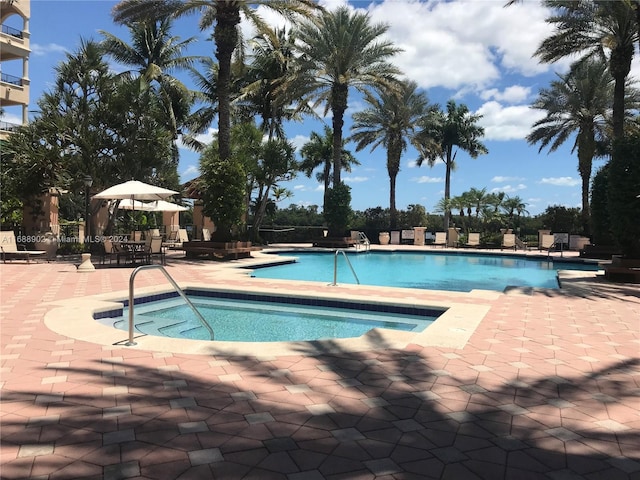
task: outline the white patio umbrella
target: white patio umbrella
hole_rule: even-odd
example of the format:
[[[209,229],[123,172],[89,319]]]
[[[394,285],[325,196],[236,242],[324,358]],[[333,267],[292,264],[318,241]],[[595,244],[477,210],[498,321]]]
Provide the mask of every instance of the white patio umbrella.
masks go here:
[[[120,201],[118,205],[118,209],[130,210],[139,211],[154,211],[155,207],[154,202],[144,202],[127,198]]]
[[[133,180],[115,185],[93,196],[93,198],[104,199],[130,199],[131,201],[138,200],[161,200],[179,193],[179,192],[148,184],[143,182]]]
[[[173,212],[182,211],[186,211],[190,208],[183,206],[170,202],[163,200],[157,200],[148,204],[153,208],[153,211]]]

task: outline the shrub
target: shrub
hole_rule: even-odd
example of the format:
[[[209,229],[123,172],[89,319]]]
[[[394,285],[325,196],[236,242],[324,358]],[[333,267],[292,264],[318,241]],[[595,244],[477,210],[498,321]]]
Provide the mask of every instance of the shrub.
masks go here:
[[[609,166],[608,191],[608,200],[611,229],[615,240],[626,257],[633,258],[640,258],[640,198],[636,197],[640,194],[640,134],[618,140],[614,145],[612,156]]]

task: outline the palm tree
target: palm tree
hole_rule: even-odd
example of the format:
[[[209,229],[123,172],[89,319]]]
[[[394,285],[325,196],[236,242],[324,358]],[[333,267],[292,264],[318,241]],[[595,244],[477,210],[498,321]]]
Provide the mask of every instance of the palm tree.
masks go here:
[[[530,213],[526,209],[526,203],[518,196],[511,197],[507,196],[501,201],[500,207],[505,213],[509,219],[509,225],[513,227],[513,222],[514,216],[520,217],[521,215]]]
[[[426,114],[428,102],[426,94],[417,92],[417,83],[410,81],[399,82],[397,90],[382,90],[377,98],[367,91],[364,98],[371,107],[363,111],[357,112],[353,115],[354,123],[352,127],[353,133],[351,139],[357,142],[356,151],[360,151],[368,145],[372,145],[372,151],[381,145],[387,149],[387,167],[390,183],[390,228],[395,230],[397,223],[396,198],[396,179],[400,169],[400,159],[407,146],[406,138],[413,136],[417,120]]]
[[[246,78],[248,84],[243,90],[243,94],[239,100],[240,108],[246,117],[259,116],[262,120],[260,127],[262,131],[267,133],[269,139],[279,138],[283,140],[287,139],[282,125],[285,120],[300,120],[300,112],[313,113],[305,103],[293,108],[294,100],[287,91],[279,88],[289,75],[294,58],[295,45],[293,35],[284,29],[278,29],[258,35],[251,43],[253,51],[252,60],[248,67]]]
[[[333,133],[330,127],[325,125],[324,128],[324,137],[316,132],[312,132],[310,136],[310,140],[302,147],[300,152],[302,159],[300,165],[300,169],[306,176],[310,178],[312,174],[318,167],[322,167],[322,171],[317,173],[316,177],[318,181],[324,184],[323,211],[326,206],[327,197],[327,193],[330,187],[332,178],[331,171],[333,155]],[[350,151],[346,150],[343,143],[342,155],[340,165],[347,172],[351,172],[351,165],[361,165]]]
[[[189,45],[195,41],[193,37],[183,41],[178,37],[171,36],[172,21],[165,17],[163,19],[135,22],[127,24],[131,37],[131,44],[105,31],[100,32],[104,38],[102,44],[108,54],[121,64],[134,68],[139,75],[136,79],[141,91],[155,85],[165,109],[168,129],[173,137],[173,155],[177,167],[178,155],[176,141],[193,103],[194,95],[183,83],[171,74],[174,70],[189,69],[199,57],[182,55]],[[129,71],[124,74],[130,78],[134,72]]]
[[[434,166],[437,160],[441,159],[445,164],[446,169],[444,198],[447,202],[450,198],[450,182],[451,172],[455,167],[456,147],[465,151],[474,159],[479,155],[488,153],[487,147],[479,140],[484,134],[484,129],[475,123],[482,117],[470,113],[467,106],[463,104],[457,106],[454,100],[448,100],[446,113],[438,108],[432,108],[419,122],[420,129],[413,138],[413,143],[419,153],[417,163],[419,167],[426,161],[430,167]],[[450,214],[449,210],[444,210],[444,229],[448,230]]]
[[[589,59],[575,64],[566,75],[558,75],[559,79],[552,82],[549,88],[541,90],[538,97],[533,104],[533,108],[547,111],[546,116],[533,124],[533,130],[526,138],[530,144],[540,143],[539,151],[548,146],[550,151],[554,151],[575,134],[575,140],[571,152],[577,151],[578,159],[578,169],[582,182],[582,222],[585,233],[589,232],[590,217],[589,204],[589,188],[591,177],[593,159],[598,151],[598,144],[605,142],[607,135],[607,116],[613,96],[613,81],[604,62],[596,59]]]
[[[557,13],[546,20],[556,26],[555,33],[543,41],[535,54],[545,62],[554,62],[562,58],[577,54],[584,54],[590,57],[605,57],[608,51],[608,65],[609,71],[614,80],[613,115],[613,134],[616,139],[621,138],[624,133],[625,103],[625,88],[635,50],[635,43],[639,38],[638,13],[630,1],[591,0],[546,0],[545,5]]]
[[[216,85],[216,93],[218,101],[218,146],[220,158],[224,161],[229,159],[231,154],[230,143],[231,113],[230,99],[231,70],[233,54],[238,44],[240,22],[243,16],[256,26],[259,31],[264,31],[267,26],[254,7],[260,5],[290,16],[298,15],[307,16],[318,7],[313,0],[290,0],[284,1],[262,0],[236,0],[232,1],[224,0],[123,0],[113,8],[114,21],[120,23],[147,18],[179,17],[193,13],[201,14],[199,26],[202,31],[213,27],[213,38],[216,47],[215,54],[218,61],[218,77]]]
[[[399,50],[380,37],[388,30],[388,26],[381,24],[372,24],[368,14],[350,10],[346,5],[334,11],[325,11],[319,17],[302,22],[296,33],[296,37],[300,55],[297,59],[295,71],[285,86],[301,98],[315,99],[313,108],[325,103],[325,116],[330,109],[332,113],[333,147],[332,153],[333,169],[333,185],[335,189],[341,182],[344,114],[348,106],[348,91],[352,86],[363,93],[374,87],[389,87],[397,82],[395,76],[399,73],[398,69],[386,61]]]

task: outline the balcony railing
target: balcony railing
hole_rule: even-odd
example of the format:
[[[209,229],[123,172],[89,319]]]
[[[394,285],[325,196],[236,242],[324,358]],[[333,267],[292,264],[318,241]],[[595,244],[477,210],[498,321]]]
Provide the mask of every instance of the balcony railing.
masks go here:
[[[18,124],[2,121],[0,121],[0,131],[5,131],[12,132],[16,130],[17,130],[20,125]]]
[[[6,25],[2,25],[2,33],[22,39],[23,37],[23,32],[21,31]]]
[[[0,76],[0,81],[4,83],[7,83],[19,86],[23,86],[23,82],[22,78],[15,76],[3,73]]]

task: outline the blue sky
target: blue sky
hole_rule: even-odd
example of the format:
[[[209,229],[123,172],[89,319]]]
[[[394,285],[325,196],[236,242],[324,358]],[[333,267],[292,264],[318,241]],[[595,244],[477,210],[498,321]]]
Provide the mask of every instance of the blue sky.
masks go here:
[[[569,144],[554,153],[538,152],[538,146],[529,146],[524,139],[541,113],[527,107],[565,65],[540,65],[532,56],[538,44],[552,31],[545,21],[547,13],[537,0],[504,9],[504,0],[433,1],[386,0],[374,2],[350,2],[350,7],[368,11],[373,21],[387,23],[390,27],[387,36],[404,51],[394,59],[394,63],[423,89],[431,102],[444,106],[450,97],[467,105],[472,112],[481,114],[488,154],[472,159],[462,151],[456,158],[458,169],[452,173],[452,195],[458,195],[472,187],[504,192],[521,197],[532,215],[542,212],[549,205],[580,206],[580,178],[577,171],[577,159]],[[32,53],[29,64],[32,110],[36,108],[35,102],[51,85],[55,78],[54,66],[79,47],[80,37],[100,40],[99,30],[105,30],[127,40],[129,32],[111,21],[110,10],[117,2],[94,0],[74,1],[32,0],[30,29]],[[443,164],[415,166],[416,152],[409,148],[403,156],[397,182],[397,207],[403,209],[410,204],[422,204],[430,213],[443,194],[445,169]],[[359,210],[377,206],[388,207],[389,183],[384,149],[356,151],[350,146],[362,165],[342,177],[352,188],[352,207]],[[280,203],[282,208],[292,203],[306,205],[322,205],[322,188],[315,180],[300,176],[283,185],[292,191],[293,197]],[[199,32],[197,25],[198,16],[181,19],[175,26],[174,34],[184,39],[194,36],[200,39],[187,53],[212,56],[213,44],[206,40],[209,32]],[[312,131],[322,132],[322,120],[307,119],[303,122],[287,126],[287,135],[298,148],[305,143]],[[198,154],[182,148],[179,172],[184,182],[198,175]],[[365,107],[360,98],[350,93],[348,114]],[[7,109],[5,120],[19,120],[19,112]],[[635,78],[640,78],[640,68],[636,57],[632,72]],[[321,2],[329,9],[344,2],[334,0]],[[266,11],[264,17],[281,25],[282,20]],[[251,30],[243,27],[245,38],[250,38]],[[595,161],[594,172],[603,162]],[[184,82],[190,84],[190,78],[184,74]],[[346,135],[351,122],[347,117]],[[216,132],[213,124],[210,134]],[[330,125],[329,117],[323,120]]]

